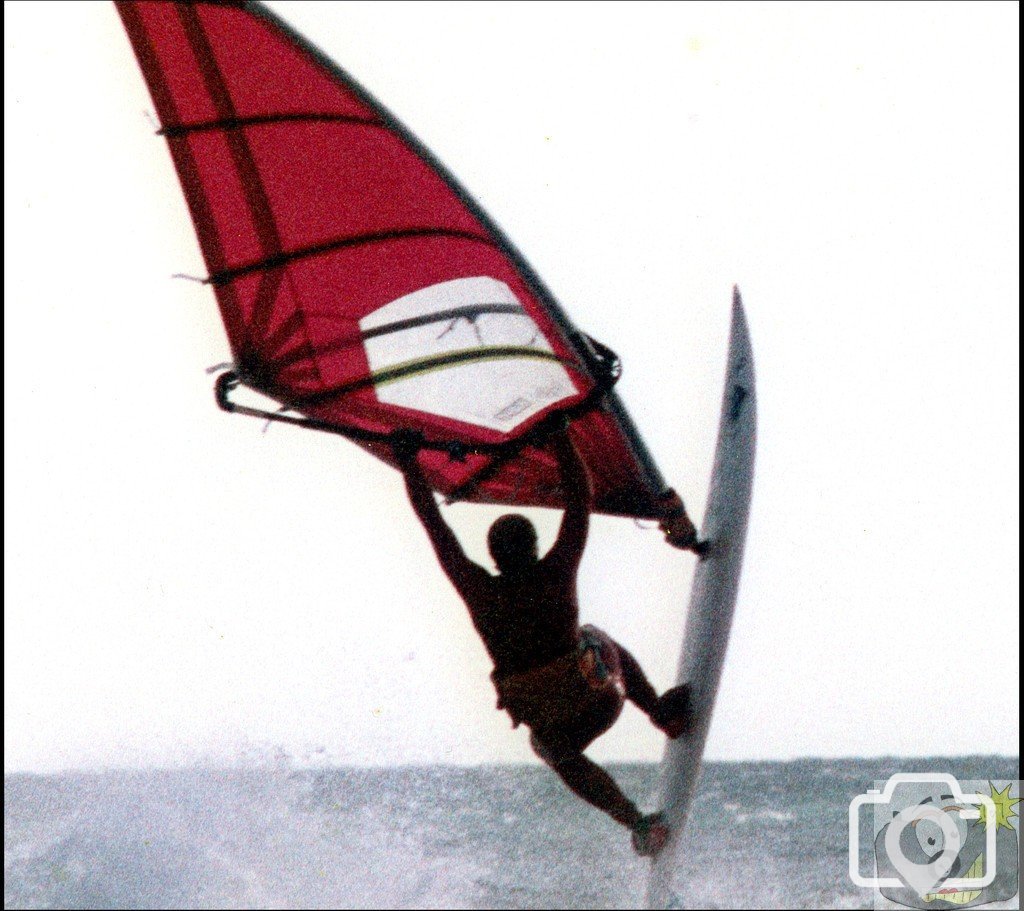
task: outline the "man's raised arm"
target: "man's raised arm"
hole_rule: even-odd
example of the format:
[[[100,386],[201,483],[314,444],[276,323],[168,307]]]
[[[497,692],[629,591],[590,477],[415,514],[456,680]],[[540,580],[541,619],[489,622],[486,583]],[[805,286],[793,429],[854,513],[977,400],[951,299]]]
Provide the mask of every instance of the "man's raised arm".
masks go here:
[[[432,491],[417,461],[416,447],[406,441],[394,446],[395,456],[404,474],[408,496],[413,507],[428,534],[438,559],[446,573],[456,587],[460,589],[485,571],[465,555],[454,533],[443,518]]]
[[[586,468],[575,448],[566,430],[554,437],[553,448],[560,467],[566,506],[558,536],[545,561],[560,565],[574,572],[578,567],[586,544],[593,494],[590,479]]]

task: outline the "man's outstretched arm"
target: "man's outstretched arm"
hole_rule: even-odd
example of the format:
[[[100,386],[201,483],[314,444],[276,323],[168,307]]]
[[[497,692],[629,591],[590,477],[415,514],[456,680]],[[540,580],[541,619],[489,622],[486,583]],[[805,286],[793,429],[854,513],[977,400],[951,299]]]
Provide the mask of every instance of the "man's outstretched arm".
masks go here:
[[[395,445],[395,455],[404,474],[409,500],[428,534],[438,559],[446,573],[456,587],[461,589],[485,571],[465,555],[455,535],[442,516],[432,491],[417,461],[416,450],[412,445]]]
[[[556,542],[545,559],[575,571],[579,564],[586,544],[593,493],[588,471],[573,444],[567,430],[554,437],[553,448],[561,470],[562,486],[566,500],[566,507]]]

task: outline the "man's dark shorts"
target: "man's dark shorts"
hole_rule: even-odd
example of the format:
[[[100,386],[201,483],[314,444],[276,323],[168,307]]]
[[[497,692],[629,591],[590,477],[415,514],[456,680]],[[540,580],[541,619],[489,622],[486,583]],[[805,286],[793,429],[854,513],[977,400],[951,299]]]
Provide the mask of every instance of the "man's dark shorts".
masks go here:
[[[550,763],[577,755],[598,736],[608,730],[618,718],[624,704],[626,689],[617,645],[607,634],[592,625],[581,627],[577,649],[541,667],[499,678],[492,677],[498,696],[498,707],[507,710],[515,725],[526,724],[531,730],[531,745],[541,758]]]

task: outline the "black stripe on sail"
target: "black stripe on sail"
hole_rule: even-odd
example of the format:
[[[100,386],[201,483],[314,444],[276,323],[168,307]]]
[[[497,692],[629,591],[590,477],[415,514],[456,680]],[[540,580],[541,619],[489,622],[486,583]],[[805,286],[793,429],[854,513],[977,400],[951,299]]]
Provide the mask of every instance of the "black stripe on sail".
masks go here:
[[[472,232],[439,228],[416,228],[352,236],[282,252],[239,266],[214,273],[207,280],[207,284],[222,285],[254,273],[276,268],[301,259],[322,255],[341,249],[400,239],[427,237],[451,237],[468,240],[493,247],[497,245],[489,238]]]
[[[491,303],[489,304],[469,305],[442,310],[393,322],[362,331],[360,338],[365,340],[433,323],[464,318],[471,320],[480,315],[487,314],[514,314],[528,316],[519,304]]]
[[[422,359],[378,371],[340,386],[290,400],[288,406],[299,409],[321,404],[358,390],[427,372],[439,368],[489,359],[523,358],[553,361],[578,370],[576,364],[546,350],[519,346],[495,346],[495,347],[464,350]]]
[[[251,147],[243,133],[228,131],[226,141],[264,257],[273,259],[282,252],[283,246],[273,210]],[[177,5],[176,9],[185,36],[195,57],[203,82],[220,119],[235,119],[237,113],[225,75],[220,68],[202,18],[195,9],[187,5]],[[250,339],[263,333],[273,313],[283,275],[278,271],[268,271],[262,276],[252,304],[252,310],[247,327]]]
[[[366,340],[437,322],[466,318],[472,322],[479,315],[491,313],[509,313],[530,319],[529,315],[518,304],[492,303],[453,308],[389,323],[318,346],[315,354],[320,357],[337,353],[361,344]],[[309,356],[309,351],[304,349],[300,351],[287,352],[269,362],[277,372],[300,360]],[[304,316],[310,319],[333,320],[341,322],[351,322],[350,318],[339,315],[306,310]],[[277,330],[274,337],[268,337],[266,344],[267,350],[273,350],[278,336],[287,338],[287,333]]]
[[[208,121],[167,125],[157,131],[158,135],[170,137],[179,137],[201,132],[236,129],[245,127],[287,123],[349,123],[387,129],[378,119],[349,115],[318,113],[280,113],[278,114],[256,115],[245,117],[226,117]]]

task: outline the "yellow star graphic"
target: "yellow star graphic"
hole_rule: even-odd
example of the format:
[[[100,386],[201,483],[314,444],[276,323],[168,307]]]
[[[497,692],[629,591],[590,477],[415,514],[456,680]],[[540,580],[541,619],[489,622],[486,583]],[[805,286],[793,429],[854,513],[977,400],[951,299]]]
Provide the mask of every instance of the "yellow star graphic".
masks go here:
[[[1007,784],[1006,788],[1002,791],[998,790],[990,780],[990,797],[995,805],[996,815],[994,822],[997,827],[1004,827],[1013,831],[1013,826],[1010,819],[1019,815],[1013,809],[1014,805],[1020,802],[1022,798],[1015,798],[1010,795],[1011,784]],[[989,826],[987,806],[984,804],[979,805],[980,815],[975,824]]]

